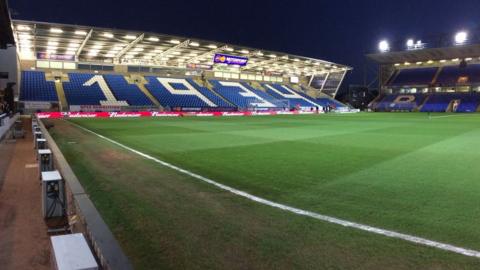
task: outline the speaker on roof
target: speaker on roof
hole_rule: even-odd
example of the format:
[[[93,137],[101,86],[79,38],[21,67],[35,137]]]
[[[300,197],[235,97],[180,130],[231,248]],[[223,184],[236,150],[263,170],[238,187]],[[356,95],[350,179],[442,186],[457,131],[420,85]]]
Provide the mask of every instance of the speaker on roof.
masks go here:
[[[467,67],[467,63],[465,59],[462,59],[462,60],[459,65],[459,68],[463,68],[462,69]]]

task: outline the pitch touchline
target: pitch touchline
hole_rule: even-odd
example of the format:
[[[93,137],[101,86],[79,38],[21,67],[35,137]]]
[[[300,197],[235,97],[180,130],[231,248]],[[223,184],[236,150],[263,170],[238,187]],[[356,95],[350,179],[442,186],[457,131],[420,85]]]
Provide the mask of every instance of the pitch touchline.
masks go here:
[[[83,130],[93,134],[120,147],[167,167],[195,178],[237,195],[259,203],[293,213],[299,215],[306,216],[327,222],[357,229],[393,238],[401,239],[410,242],[427,246],[468,256],[480,258],[480,251],[459,247],[449,244],[438,242],[415,236],[384,229],[340,219],[333,217],[305,210],[274,202],[222,184],[210,179],[171,164],[134,149],[79,125],[71,122],[68,122]]]

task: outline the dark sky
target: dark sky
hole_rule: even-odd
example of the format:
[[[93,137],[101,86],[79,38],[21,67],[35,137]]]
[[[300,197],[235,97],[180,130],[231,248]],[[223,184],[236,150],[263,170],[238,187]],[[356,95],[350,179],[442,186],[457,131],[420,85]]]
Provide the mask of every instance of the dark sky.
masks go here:
[[[202,0],[190,1],[182,0],[158,1],[150,0],[95,0],[10,0],[10,6],[14,11],[13,18],[63,23],[68,23],[137,30],[141,30],[221,41],[229,43],[279,51],[328,60],[352,66],[355,70],[347,76],[347,83],[362,83],[365,60],[364,53],[376,51],[377,43],[381,38],[402,39],[440,33],[454,33],[460,29],[476,29],[480,20],[480,0],[398,0],[394,1],[360,0],[309,0],[266,0],[262,1],[238,0]]]

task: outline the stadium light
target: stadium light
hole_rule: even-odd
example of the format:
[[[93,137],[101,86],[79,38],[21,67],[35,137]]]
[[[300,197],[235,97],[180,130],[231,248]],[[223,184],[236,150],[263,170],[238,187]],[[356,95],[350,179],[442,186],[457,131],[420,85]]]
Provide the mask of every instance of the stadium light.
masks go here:
[[[158,42],[159,40],[159,38],[155,37],[149,37],[147,40],[154,42]]]
[[[28,26],[24,25],[19,25],[18,27],[17,25],[17,30],[20,31],[28,31],[32,29]]]
[[[212,44],[211,44],[207,46],[207,47],[211,49],[215,49],[218,47],[216,45]]]
[[[410,48],[414,46],[414,44],[415,44],[413,39],[408,39],[406,44],[408,48]]]
[[[181,42],[180,41],[176,39],[172,39],[171,41],[170,39],[170,43],[175,44],[180,44]]]
[[[199,45],[199,43],[197,42],[190,42],[189,45],[194,47],[198,47]]]
[[[390,46],[388,42],[389,41],[383,40],[379,42],[378,48],[380,51],[381,52],[388,52],[390,50]]]
[[[137,38],[136,36],[132,35],[125,35],[124,38],[126,39],[133,40]]]
[[[103,34],[104,37],[108,38],[112,38],[115,36],[111,33],[107,32]]]
[[[455,44],[457,45],[461,45],[465,43],[468,39],[468,33],[465,31],[462,31],[458,32],[455,36]]]
[[[63,30],[59,28],[51,28],[50,31],[52,33],[63,33]]]
[[[87,32],[85,31],[78,30],[73,33],[76,35],[86,36],[87,34]]]

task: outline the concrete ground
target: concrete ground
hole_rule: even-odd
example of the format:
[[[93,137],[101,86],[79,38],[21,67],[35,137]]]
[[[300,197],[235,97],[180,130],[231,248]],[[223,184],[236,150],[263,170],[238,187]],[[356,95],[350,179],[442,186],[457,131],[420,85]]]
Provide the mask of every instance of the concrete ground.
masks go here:
[[[50,252],[50,243],[47,228],[41,214],[41,188],[39,180],[38,169],[33,147],[32,133],[29,129],[30,125],[29,121],[25,120],[24,124],[27,134],[25,139],[11,140],[6,139],[0,143],[0,269],[4,270],[15,269],[51,269]]]

